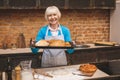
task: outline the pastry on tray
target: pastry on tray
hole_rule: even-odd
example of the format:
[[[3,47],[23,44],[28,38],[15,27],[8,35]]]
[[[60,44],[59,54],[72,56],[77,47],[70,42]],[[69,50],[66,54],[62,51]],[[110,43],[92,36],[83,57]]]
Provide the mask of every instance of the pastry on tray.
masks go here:
[[[79,70],[84,73],[94,73],[97,69],[97,67],[93,64],[82,64],[81,66],[80,64]]]
[[[49,42],[49,46],[56,46],[65,47],[65,42],[62,40],[50,40]]]
[[[50,44],[46,41],[48,40],[42,40],[38,41],[35,45],[36,46],[48,46]]]
[[[71,44],[69,42],[65,42],[65,46],[70,47],[71,47]]]
[[[41,40],[35,43],[35,46],[43,46],[56,47],[71,47],[71,44],[68,42],[66,42],[62,40],[57,40],[51,39],[53,40]]]

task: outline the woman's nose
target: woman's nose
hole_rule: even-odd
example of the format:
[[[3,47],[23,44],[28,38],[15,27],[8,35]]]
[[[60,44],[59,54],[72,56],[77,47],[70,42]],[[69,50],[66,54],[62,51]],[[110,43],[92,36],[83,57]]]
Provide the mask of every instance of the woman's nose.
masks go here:
[[[54,18],[54,15],[52,15],[51,18]]]

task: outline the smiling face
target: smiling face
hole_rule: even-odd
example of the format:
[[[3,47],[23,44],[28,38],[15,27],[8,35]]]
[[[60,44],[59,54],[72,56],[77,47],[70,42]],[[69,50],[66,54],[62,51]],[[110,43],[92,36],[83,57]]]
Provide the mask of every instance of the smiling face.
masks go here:
[[[55,13],[47,15],[47,18],[50,25],[57,25],[59,22],[59,18],[57,14]]]
[[[59,10],[56,6],[51,6],[47,8],[45,14],[45,19],[49,22],[50,26],[58,26],[60,17],[61,17],[61,14]]]

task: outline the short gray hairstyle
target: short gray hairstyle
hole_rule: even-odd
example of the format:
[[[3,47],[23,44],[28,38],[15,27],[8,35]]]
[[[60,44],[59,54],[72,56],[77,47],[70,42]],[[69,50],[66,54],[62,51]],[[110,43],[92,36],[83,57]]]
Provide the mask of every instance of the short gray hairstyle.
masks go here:
[[[61,13],[59,9],[57,8],[59,7],[54,6],[50,6],[46,9],[45,14],[45,19],[48,20],[47,17],[49,15],[55,13],[58,15],[59,19],[61,18]]]

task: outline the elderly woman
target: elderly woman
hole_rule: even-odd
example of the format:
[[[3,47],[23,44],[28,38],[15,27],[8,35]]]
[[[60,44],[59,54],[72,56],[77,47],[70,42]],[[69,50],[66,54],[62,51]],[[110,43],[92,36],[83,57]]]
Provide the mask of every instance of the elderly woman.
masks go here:
[[[45,18],[48,22],[48,25],[43,26],[38,32],[37,36],[36,37],[36,41],[39,41],[45,39],[43,40],[48,40],[55,39],[64,40],[65,42],[69,42],[71,41],[71,37],[70,32],[68,28],[64,26],[59,23],[59,19],[61,18],[61,14],[59,10],[56,6],[51,6],[47,8],[45,12]],[[64,49],[44,49],[42,57],[41,67],[49,67],[56,66],[67,65],[67,61],[65,51]],[[39,49],[35,48],[31,48],[32,52],[35,54],[37,53]],[[74,50],[72,49],[68,49],[67,52],[69,53],[73,53]]]

